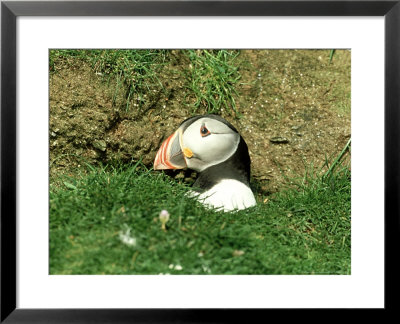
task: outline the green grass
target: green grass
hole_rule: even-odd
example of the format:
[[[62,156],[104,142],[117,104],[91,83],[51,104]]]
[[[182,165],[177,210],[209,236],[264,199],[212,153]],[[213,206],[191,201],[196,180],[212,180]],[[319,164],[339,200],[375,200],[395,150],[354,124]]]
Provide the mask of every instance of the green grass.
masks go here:
[[[203,208],[199,203],[184,196],[190,188],[173,180],[163,173],[149,170],[139,164],[127,166],[94,168],[88,165],[88,172],[74,177],[61,177],[50,184],[50,274],[258,274],[350,274],[350,172],[345,168],[340,168],[328,176],[309,174],[298,182],[296,189],[289,189],[270,197],[258,197],[258,203],[256,207],[234,213],[217,212]],[[165,233],[161,228],[159,214],[162,209],[168,210],[170,216]]]
[[[190,89],[189,97],[194,97],[192,105],[192,113],[197,113],[204,110],[208,113],[219,113],[224,109],[238,117],[238,112],[236,108],[235,97],[237,94],[235,87],[241,76],[235,64],[235,58],[239,55],[239,51],[227,50],[188,50],[186,53],[190,60],[190,67],[187,87]]]
[[[333,50],[330,50],[329,55],[329,61],[331,64],[335,51],[335,49],[331,49]]]

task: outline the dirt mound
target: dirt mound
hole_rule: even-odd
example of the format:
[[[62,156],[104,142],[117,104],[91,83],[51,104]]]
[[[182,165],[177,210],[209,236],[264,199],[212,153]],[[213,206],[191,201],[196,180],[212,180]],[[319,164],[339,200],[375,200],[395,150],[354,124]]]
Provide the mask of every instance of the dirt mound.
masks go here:
[[[285,176],[304,175],[305,168],[311,165],[322,166],[327,158],[331,160],[341,151],[350,137],[350,50],[336,50],[331,62],[328,50],[242,50],[236,61],[241,77],[238,88],[237,108],[240,113],[240,118],[222,110],[220,114],[238,128],[248,145],[252,162],[252,176],[258,182],[263,193],[276,192],[285,182]],[[161,142],[174,131],[181,121],[191,115],[191,110],[186,101],[190,94],[185,82],[185,70],[190,65],[181,51],[172,51],[170,64],[165,67],[158,77],[163,89],[155,84],[150,87],[143,98],[136,98],[131,106],[127,109],[127,91],[114,79],[107,79],[82,60],[61,58],[56,62],[58,70],[50,75],[50,177],[82,166],[85,161],[92,164],[119,161],[141,160],[150,167]]]

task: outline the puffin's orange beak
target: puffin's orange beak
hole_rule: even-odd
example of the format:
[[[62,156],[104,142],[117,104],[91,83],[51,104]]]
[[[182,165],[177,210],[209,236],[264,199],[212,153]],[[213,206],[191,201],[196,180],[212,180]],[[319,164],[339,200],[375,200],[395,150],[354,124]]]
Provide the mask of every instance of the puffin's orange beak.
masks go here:
[[[154,163],[154,170],[173,169],[184,169],[187,165],[180,144],[180,140],[181,132],[178,128],[178,130],[166,139],[162,144],[156,155]]]

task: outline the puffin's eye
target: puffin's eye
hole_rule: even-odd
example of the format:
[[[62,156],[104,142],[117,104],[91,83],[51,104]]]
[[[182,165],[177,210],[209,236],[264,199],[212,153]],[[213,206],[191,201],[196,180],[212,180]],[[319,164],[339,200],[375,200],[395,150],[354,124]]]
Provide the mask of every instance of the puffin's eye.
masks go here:
[[[202,137],[203,137],[207,136],[211,134],[209,130],[204,126],[206,125],[202,125],[200,129],[200,133]]]

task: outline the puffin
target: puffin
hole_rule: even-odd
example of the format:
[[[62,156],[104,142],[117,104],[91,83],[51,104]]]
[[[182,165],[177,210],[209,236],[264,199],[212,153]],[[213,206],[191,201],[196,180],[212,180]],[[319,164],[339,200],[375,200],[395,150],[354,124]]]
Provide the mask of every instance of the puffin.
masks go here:
[[[208,208],[213,208],[227,212],[245,209],[257,205],[254,195],[250,187],[250,158],[246,142],[233,125],[219,115],[208,114],[191,117],[185,120],[179,125],[178,129],[163,142],[156,155],[154,165],[154,170],[179,169],[188,168],[198,172],[198,176],[188,196],[195,198]]]

